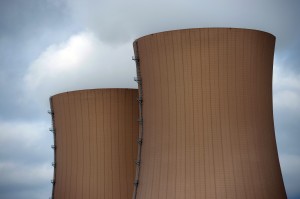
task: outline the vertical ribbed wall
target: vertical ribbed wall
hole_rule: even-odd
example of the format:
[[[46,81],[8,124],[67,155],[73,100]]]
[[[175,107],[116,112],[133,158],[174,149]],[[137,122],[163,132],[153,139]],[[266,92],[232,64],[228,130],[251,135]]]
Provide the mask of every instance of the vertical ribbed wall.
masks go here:
[[[55,183],[54,188],[54,199],[129,199],[132,197],[135,166],[135,161],[137,154],[137,146],[136,141],[138,137],[138,105],[137,98],[138,94],[136,89],[96,89],[94,90],[86,90],[64,93],[56,95],[51,98],[53,116],[54,120],[56,151]]]
[[[244,199],[281,199],[286,198],[278,157],[274,131],[272,105],[272,71],[275,37],[268,33],[252,30],[224,28],[210,28],[173,31],[159,33],[146,36],[136,40],[135,45],[136,56],[139,60],[143,90],[143,110],[144,132],[140,180],[137,192],[138,199]]]

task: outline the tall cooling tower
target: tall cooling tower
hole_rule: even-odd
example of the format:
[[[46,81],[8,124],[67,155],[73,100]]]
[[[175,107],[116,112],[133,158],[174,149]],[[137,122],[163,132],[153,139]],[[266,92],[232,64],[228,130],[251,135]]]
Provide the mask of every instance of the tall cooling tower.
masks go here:
[[[136,89],[97,89],[93,90],[86,90],[64,93],[56,95],[50,98],[53,120],[53,124],[55,140],[55,160],[54,164],[55,168],[52,198],[57,199],[94,199],[98,198],[109,199],[128,199],[132,197],[135,168],[135,161],[137,153],[137,146],[136,141],[138,137],[138,103],[136,99],[138,94]]]
[[[142,129],[143,142],[140,148],[141,152],[141,164],[137,169],[135,194],[133,198],[144,199],[240,199],[281,199],[286,198],[278,157],[274,131],[272,104],[272,71],[275,37],[269,33],[253,30],[225,28],[203,28],[171,31],[148,35],[134,41],[135,59],[136,59],[140,96],[143,100],[141,112],[143,120]]]

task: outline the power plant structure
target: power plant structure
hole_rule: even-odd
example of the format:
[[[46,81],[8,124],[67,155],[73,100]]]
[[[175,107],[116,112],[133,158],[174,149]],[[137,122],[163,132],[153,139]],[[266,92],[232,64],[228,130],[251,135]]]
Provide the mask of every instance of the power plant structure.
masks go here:
[[[135,172],[135,161],[137,154],[137,147],[136,141],[138,137],[138,116],[137,89],[94,89],[71,92],[61,93],[50,98],[51,108],[51,113],[53,117],[53,128],[55,144],[53,147],[55,151],[54,173],[52,198],[59,199],[79,199],[100,198],[113,199],[117,198],[128,199],[132,198],[133,183]]]
[[[56,199],[64,198],[145,199],[281,199],[287,198],[282,177],[278,156],[274,128],[272,100],[272,75],[275,44],[275,38],[272,34],[256,30],[232,28],[195,28],[162,32],[148,35],[135,40],[133,44],[137,73],[138,90],[106,89],[72,92],[51,97],[51,102],[55,133],[55,183],[52,196]],[[106,92],[115,93],[114,97],[107,97]],[[120,136],[124,136],[124,130],[129,139],[123,140]],[[114,122],[119,123],[119,128],[113,127]],[[131,99],[124,97],[129,91]],[[120,150],[121,139],[123,146],[124,150]],[[112,104],[119,104],[116,110]],[[100,104],[104,105],[102,109],[98,109]],[[103,94],[98,95],[96,91]],[[77,137],[72,136],[76,133]]]
[[[198,29],[177,30],[153,34],[137,39],[134,43],[134,49],[139,77],[142,83],[143,97],[143,140],[139,181],[136,191],[136,199],[159,199],[226,198],[230,199],[235,198],[259,198],[282,199],[286,197],[277,151],[274,129],[272,105],[272,73],[275,37],[268,33],[253,30],[224,28],[206,28]]]

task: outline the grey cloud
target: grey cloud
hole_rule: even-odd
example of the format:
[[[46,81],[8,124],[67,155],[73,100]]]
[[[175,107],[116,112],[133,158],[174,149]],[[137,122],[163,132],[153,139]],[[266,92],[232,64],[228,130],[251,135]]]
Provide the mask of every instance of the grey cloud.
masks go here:
[[[51,195],[51,187],[46,185],[45,183],[38,183],[30,186],[26,185],[21,185],[19,186],[15,184],[11,185],[7,185],[1,186],[0,184],[0,198],[5,199],[14,199],[21,198],[19,199],[26,198],[34,199],[49,198]]]
[[[32,104],[28,104],[25,106],[17,101],[22,97],[22,81],[23,75],[31,61],[37,57],[45,48],[54,43],[63,41],[80,29],[80,28],[71,17],[67,14],[64,2],[59,0],[28,0],[24,1],[20,0],[11,0],[9,1],[0,1],[0,77],[1,78],[0,83],[1,96],[0,101],[0,118],[7,120],[17,118],[21,119],[26,118],[30,120],[39,117],[36,113],[36,107]]]
[[[300,156],[300,152],[298,140],[300,140],[300,132],[299,134],[300,125],[299,121],[300,117],[300,73],[296,72],[299,70],[293,70],[293,66],[292,68],[285,65],[289,62],[285,57],[278,57],[275,61],[274,71],[273,78],[273,95],[274,115],[275,127],[277,138],[277,142],[280,153],[285,154],[291,154]],[[298,61],[292,59],[290,64],[294,64]]]
[[[277,141],[277,145],[279,152],[279,157],[281,161],[281,166],[287,192],[289,198],[300,198],[300,191],[298,186],[300,177],[300,169],[299,165],[300,161],[300,152],[299,145],[300,135],[299,133],[300,125],[299,121],[300,117],[300,73],[297,73],[298,69],[294,70],[294,68],[286,66],[285,64],[295,64],[298,60],[292,60],[289,62],[284,56],[280,56],[275,59],[275,63],[273,79],[273,94],[274,116],[275,128]]]
[[[48,198],[51,194],[51,186],[50,182],[51,176],[47,170],[43,171],[46,174],[42,174],[38,169],[44,166],[37,164],[37,165],[29,167],[25,165],[16,165],[18,166],[10,169],[1,170],[2,173],[0,183],[0,198],[5,199],[28,198],[33,199]],[[20,171],[17,174],[16,171]]]
[[[299,143],[300,137],[299,128],[300,130],[299,118],[300,120],[300,109],[296,107],[293,109],[285,107],[275,106],[274,107],[274,113],[275,129],[277,138],[277,142],[278,148],[280,153],[285,154],[283,153],[297,155],[300,157]],[[287,98],[287,103],[292,103],[290,102],[289,102]]]
[[[300,168],[299,170],[300,164],[300,156],[291,155],[287,154],[282,154],[281,158],[280,156],[281,163],[281,167],[283,171],[283,173],[285,184],[286,189],[289,194],[289,198],[298,199],[300,198],[299,182],[300,174]]]
[[[299,120],[300,116],[299,112],[288,110],[278,108],[274,107],[275,128],[276,132],[278,149],[279,149],[280,153],[285,153],[298,155],[300,157],[299,143],[300,137],[299,131],[300,127]]]
[[[29,165],[44,162],[48,162],[49,166],[53,158],[53,151],[49,148],[53,142],[53,138],[52,134],[48,131],[50,126],[50,117],[48,122],[40,122],[36,121],[30,123],[22,121],[6,122],[0,121],[0,157],[1,159],[0,166],[0,170],[2,163],[7,162],[11,162],[20,164]]]
[[[48,124],[44,122],[26,123],[28,122],[6,122],[0,121],[0,172],[1,176],[0,181],[0,198],[6,199],[25,198],[43,198],[50,195],[51,191],[51,186],[50,181],[53,174],[53,168],[50,163],[53,161],[53,152],[50,148],[52,141],[52,135],[48,132]]]
[[[11,140],[5,143],[1,143],[1,148],[0,155],[1,161],[5,161],[12,162],[19,164],[33,165],[40,162],[46,162],[50,165],[53,159],[53,152],[50,147],[53,142],[53,137],[49,133],[47,128],[44,129],[39,132],[42,133],[46,134],[39,141],[35,141],[33,144],[29,145],[23,144],[29,139],[21,139],[17,137],[15,137]],[[28,133],[25,128],[22,133],[20,130],[20,134],[23,133]],[[7,134],[11,132],[1,132]]]
[[[296,39],[291,41],[285,48],[279,49],[277,53],[275,54],[277,55],[276,57],[280,63],[281,67],[285,68],[283,69],[285,70],[289,70],[295,73],[300,74],[300,38],[298,38]],[[299,32],[298,33],[299,35]]]
[[[3,28],[1,29],[0,34],[3,37],[11,37],[18,38],[20,35],[31,36],[41,30],[46,28],[49,30],[53,28],[58,27],[67,22],[70,22],[70,19],[67,14],[65,5],[63,1],[53,0],[29,0],[25,1],[19,0],[11,0],[9,1],[1,1],[1,5],[0,9],[1,13],[0,24]]]
[[[279,42],[278,46],[284,46],[296,37],[299,32],[299,28],[295,23],[295,17],[299,17],[297,9],[300,5],[299,1],[289,1],[289,2],[278,0],[273,1],[269,0],[261,1],[257,0],[245,2],[236,0],[224,1],[218,0],[210,1],[206,0],[202,1],[159,1],[157,0],[146,2],[136,0],[124,1],[110,1],[80,0],[74,1],[70,0],[66,0],[74,16],[93,31],[97,32],[101,40],[109,42],[126,42],[140,36],[151,33],[173,29],[197,27],[225,27],[223,26],[259,29],[271,32],[277,36]]]

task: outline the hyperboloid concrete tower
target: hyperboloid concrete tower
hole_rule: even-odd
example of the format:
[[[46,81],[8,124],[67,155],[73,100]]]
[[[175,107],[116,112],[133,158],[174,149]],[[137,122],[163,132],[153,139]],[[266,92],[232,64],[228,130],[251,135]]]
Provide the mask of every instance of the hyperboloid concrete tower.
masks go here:
[[[133,190],[133,185],[135,170],[135,161],[137,154],[137,146],[136,141],[138,137],[138,112],[137,89],[96,89],[62,93],[50,98],[52,119],[53,117],[54,146],[55,154],[53,188],[52,198],[57,199],[131,199]]]
[[[272,104],[272,72],[275,37],[268,33],[254,30],[225,28],[203,28],[171,31],[153,34],[137,39],[134,43],[134,47],[140,93],[142,121],[140,131],[142,142],[139,148],[141,152],[140,165],[137,169],[134,198],[141,199],[244,199],[281,199],[286,198],[278,157],[274,131]]]

